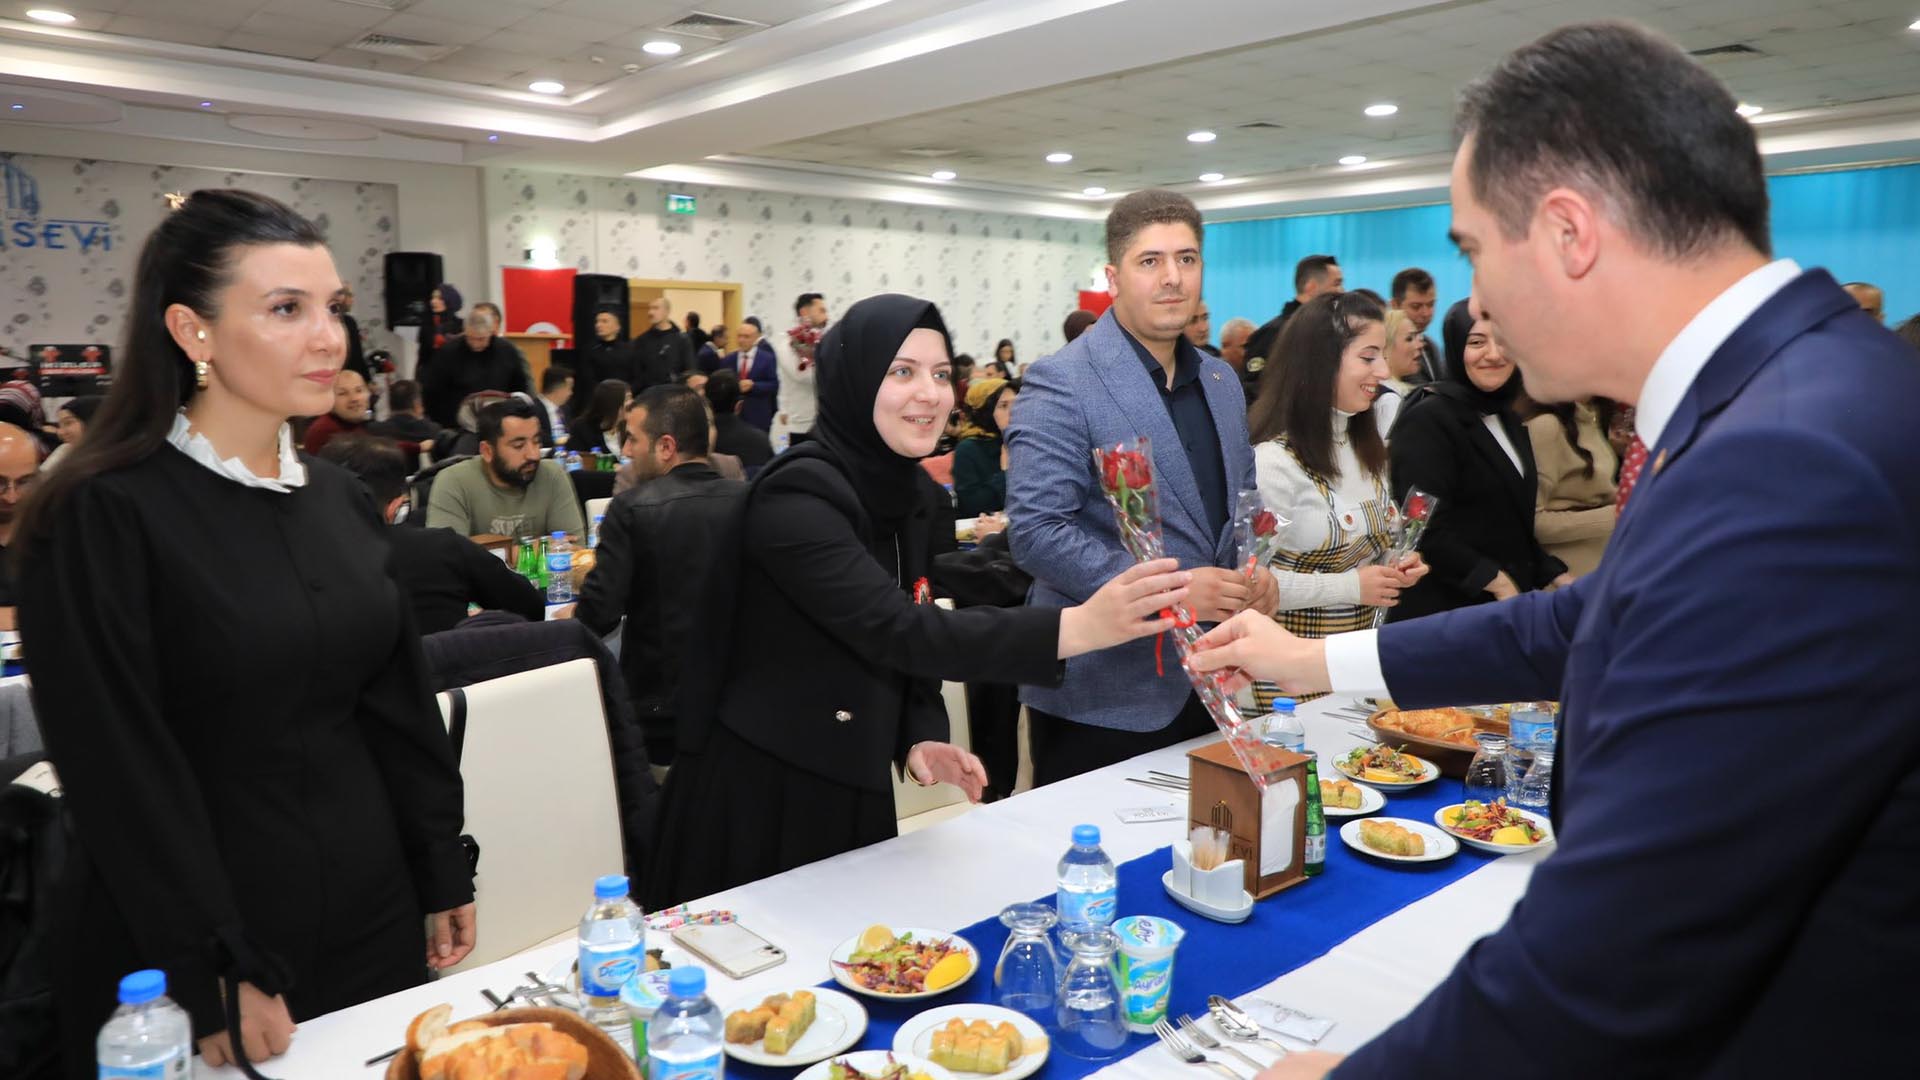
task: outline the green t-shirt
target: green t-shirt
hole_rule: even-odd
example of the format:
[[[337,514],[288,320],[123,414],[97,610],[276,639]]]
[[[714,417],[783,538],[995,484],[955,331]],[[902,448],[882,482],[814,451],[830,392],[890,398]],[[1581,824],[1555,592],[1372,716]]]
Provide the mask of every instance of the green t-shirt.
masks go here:
[[[512,537],[544,536],[558,530],[577,535],[584,533],[583,517],[572,483],[561,465],[548,459],[540,462],[532,483],[525,489],[503,489],[488,480],[485,462],[478,457],[446,468],[433,481],[425,525],[453,529],[467,536],[490,534]]]

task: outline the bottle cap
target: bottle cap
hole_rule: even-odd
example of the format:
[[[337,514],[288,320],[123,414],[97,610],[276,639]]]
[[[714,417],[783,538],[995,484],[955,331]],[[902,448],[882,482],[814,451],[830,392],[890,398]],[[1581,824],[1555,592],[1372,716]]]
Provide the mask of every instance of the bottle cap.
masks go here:
[[[1276,713],[1284,713],[1291,714],[1296,710],[1297,702],[1291,697],[1276,697],[1272,703],[1272,711]]]
[[[1082,824],[1074,827],[1072,831],[1072,839],[1074,844],[1082,846],[1095,846],[1101,842],[1101,833],[1097,826],[1089,824]]]
[[[551,535],[551,539],[556,540],[564,540],[566,536],[564,531],[555,530]]]
[[[676,966],[671,971],[669,977],[669,991],[673,997],[691,997],[703,994],[706,988],[706,975],[703,969],[692,966]]]
[[[595,897],[599,900],[617,899],[626,898],[629,892],[629,878],[624,875],[607,875],[597,879],[595,883]]]
[[[118,999],[121,1004],[134,1005],[150,1002],[164,995],[166,988],[166,977],[163,971],[155,969],[146,969],[126,975],[119,983]]]

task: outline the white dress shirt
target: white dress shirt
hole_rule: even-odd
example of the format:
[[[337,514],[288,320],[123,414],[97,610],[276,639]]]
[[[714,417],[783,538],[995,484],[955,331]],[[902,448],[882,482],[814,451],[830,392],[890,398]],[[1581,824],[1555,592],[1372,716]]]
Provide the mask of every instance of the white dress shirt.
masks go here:
[[[259,477],[238,457],[222,459],[206,437],[192,428],[183,412],[177,414],[167,441],[192,459],[215,473],[246,486],[286,493],[305,485],[307,477],[304,466],[294,448],[289,425],[283,423],[279,430],[279,477]]]
[[[1654,447],[1700,372],[1732,334],[1788,284],[1800,276],[1803,270],[1791,259],[1778,259],[1746,275],[1699,311],[1660,354],[1636,398],[1636,433],[1647,447]],[[1366,630],[1327,637],[1326,662],[1333,692],[1377,695],[1389,693],[1378,653],[1378,631]]]

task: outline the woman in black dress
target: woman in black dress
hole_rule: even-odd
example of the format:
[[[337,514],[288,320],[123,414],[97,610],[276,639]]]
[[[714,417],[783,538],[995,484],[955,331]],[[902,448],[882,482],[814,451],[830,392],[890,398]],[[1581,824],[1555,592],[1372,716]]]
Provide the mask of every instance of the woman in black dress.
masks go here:
[[[1051,684],[1063,675],[1062,659],[1158,632],[1168,625],[1157,613],[1183,597],[1188,576],[1169,559],[1129,569],[1079,607],[943,610],[925,602],[931,530],[946,523],[922,492],[919,459],[933,451],[952,406],[950,343],[938,310],[926,300],[887,294],[857,302],[822,340],[816,353],[819,412],[812,440],[775,458],[754,480],[736,533],[742,550],[716,559],[707,609],[689,654],[678,710],[683,725],[644,891],[650,908],[682,902],[896,835],[890,765],[922,784],[949,781],[977,800],[988,777],[976,756],[950,743],[938,679]]]
[[[91,1076],[93,1036],[112,1010],[119,976],[144,967],[164,969],[209,1065],[284,1052],[296,1021],[406,988],[466,956],[475,938],[471,869],[461,845],[462,785],[431,694],[403,593],[384,567],[388,543],[364,487],[342,469],[296,455],[285,419],[325,413],[346,348],[332,302],[342,286],[319,230],[285,206],[247,191],[198,191],[156,229],[140,254],[123,362],[91,431],[24,509],[21,628],[31,647],[36,706],[75,828],[59,919],[55,1000],[67,1072]]]
[[[1527,431],[1514,409],[1522,377],[1494,339],[1489,321],[1474,315],[1467,300],[1450,308],[1442,324],[1447,361],[1442,380],[1417,388],[1395,421],[1390,446],[1390,472],[1395,501],[1403,504],[1408,491],[1416,487],[1438,498],[1438,508],[1419,545],[1432,572],[1400,595],[1399,605],[1389,610],[1388,623],[1511,597],[1521,592],[1570,583],[1565,564],[1547,553],[1535,539],[1536,468]]]

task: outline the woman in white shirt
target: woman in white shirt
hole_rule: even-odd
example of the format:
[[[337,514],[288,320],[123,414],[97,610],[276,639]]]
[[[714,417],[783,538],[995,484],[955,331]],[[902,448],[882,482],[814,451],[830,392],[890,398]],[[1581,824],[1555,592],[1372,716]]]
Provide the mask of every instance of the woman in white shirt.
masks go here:
[[[1373,408],[1378,428],[1383,437],[1390,437],[1393,424],[1414,385],[1407,380],[1419,371],[1424,338],[1420,330],[1404,310],[1391,308],[1383,314],[1384,340],[1383,355],[1388,375],[1382,382]]]
[[[1279,585],[1281,603],[1275,619],[1297,636],[1316,637],[1372,627],[1375,609],[1397,605],[1399,594],[1427,572],[1417,556],[1399,569],[1380,564],[1392,546],[1393,509],[1388,478],[1388,454],[1371,409],[1386,373],[1382,307],[1368,297],[1346,292],[1315,297],[1290,317],[1275,348],[1277,378],[1266,378],[1250,413],[1258,488],[1264,507],[1282,519],[1270,565]],[[1264,711],[1275,694],[1270,686],[1256,686],[1256,700]]]

